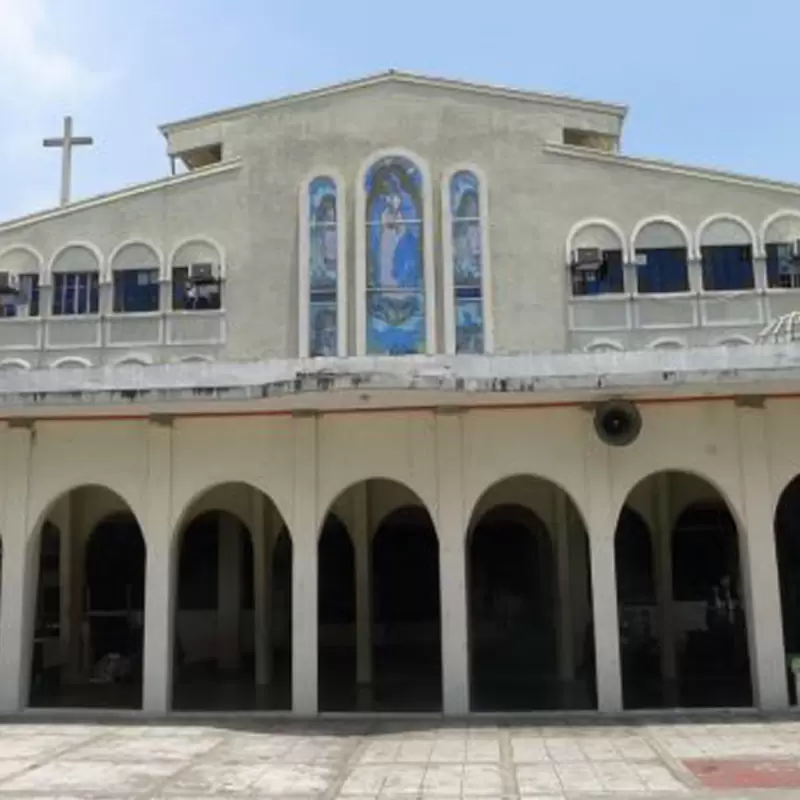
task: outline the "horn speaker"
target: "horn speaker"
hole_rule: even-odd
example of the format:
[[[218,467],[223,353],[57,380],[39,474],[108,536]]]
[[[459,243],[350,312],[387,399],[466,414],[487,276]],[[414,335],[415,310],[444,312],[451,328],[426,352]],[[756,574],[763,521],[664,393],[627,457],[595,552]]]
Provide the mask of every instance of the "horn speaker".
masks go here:
[[[598,437],[607,445],[621,447],[632,444],[639,436],[642,426],[641,416],[635,404],[625,400],[611,400],[600,404],[595,408],[594,419],[594,424]]]

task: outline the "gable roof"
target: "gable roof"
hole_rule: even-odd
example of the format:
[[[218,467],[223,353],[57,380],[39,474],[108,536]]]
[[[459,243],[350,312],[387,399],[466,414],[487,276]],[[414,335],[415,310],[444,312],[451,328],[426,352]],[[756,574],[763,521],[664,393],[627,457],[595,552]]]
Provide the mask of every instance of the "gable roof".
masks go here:
[[[256,111],[276,108],[301,102],[389,83],[444,89],[525,102],[544,103],[557,106],[609,114],[624,119],[628,109],[626,105],[590,101],[564,95],[543,93],[485,84],[478,84],[460,80],[445,79],[392,70],[312,90],[283,96],[278,98],[216,111],[164,124],[158,130],[165,136],[178,129],[204,123],[235,119]]]

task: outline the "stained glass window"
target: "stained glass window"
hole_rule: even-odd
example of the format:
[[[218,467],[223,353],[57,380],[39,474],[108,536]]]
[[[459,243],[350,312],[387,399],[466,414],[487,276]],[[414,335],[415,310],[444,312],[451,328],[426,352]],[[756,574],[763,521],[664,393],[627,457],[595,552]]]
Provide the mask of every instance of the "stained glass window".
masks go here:
[[[338,307],[337,303],[339,259],[338,200],[336,183],[332,178],[321,176],[311,181],[308,191],[309,213],[309,264],[309,355],[313,357],[336,356],[338,351]]]
[[[420,354],[426,351],[425,293],[423,243],[423,182],[421,172],[415,164],[405,157],[389,156],[376,161],[366,174],[364,189],[366,196],[366,256],[367,352],[371,354]]]
[[[484,349],[483,279],[483,248],[481,218],[480,187],[478,177],[471,171],[459,171],[451,178],[449,196],[452,224],[452,258],[455,322],[456,333],[455,344],[457,353],[482,353]]]

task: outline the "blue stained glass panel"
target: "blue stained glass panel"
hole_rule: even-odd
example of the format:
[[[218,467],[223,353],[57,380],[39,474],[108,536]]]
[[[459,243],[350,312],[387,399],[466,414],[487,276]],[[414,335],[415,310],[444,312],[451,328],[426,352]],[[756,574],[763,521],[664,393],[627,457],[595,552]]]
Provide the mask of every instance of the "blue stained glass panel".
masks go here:
[[[480,354],[484,352],[484,334],[483,306],[481,299],[456,299],[456,353]]]
[[[368,286],[388,290],[398,290],[422,287],[424,282],[423,238],[422,177],[416,166],[404,157],[388,157],[377,161],[368,172],[365,181]]]
[[[338,273],[338,252],[337,195],[335,182],[329,177],[318,177],[313,180],[309,187],[309,266],[310,284],[312,291],[336,288]]]
[[[425,322],[424,295],[419,292],[370,292],[367,296],[367,345],[369,353],[382,353],[391,355],[420,354],[425,352],[426,337]]]
[[[480,215],[479,186],[478,179],[474,172],[462,171],[457,173],[452,177],[450,187],[450,194],[451,212],[453,219],[478,219]]]
[[[482,274],[482,247],[481,226],[479,220],[456,220],[453,224],[453,252],[454,286],[461,286],[480,285]]]
[[[337,305],[335,301],[329,302],[314,302],[312,297],[309,318],[309,354],[313,357],[321,357],[336,356],[338,351],[337,326]]]

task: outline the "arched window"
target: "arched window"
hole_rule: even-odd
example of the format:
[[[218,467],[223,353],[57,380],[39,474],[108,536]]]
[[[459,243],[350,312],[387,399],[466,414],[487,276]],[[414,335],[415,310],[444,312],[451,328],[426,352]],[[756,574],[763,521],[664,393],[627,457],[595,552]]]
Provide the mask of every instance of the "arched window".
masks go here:
[[[39,293],[42,259],[36,252],[25,246],[13,246],[0,254],[0,318],[25,317],[39,317]]]
[[[113,284],[113,309],[114,313],[158,312],[160,305],[159,299],[161,270],[161,260],[151,247],[143,243],[136,242],[123,245],[111,256],[111,268]]]
[[[800,288],[800,214],[796,211],[787,211],[776,214],[766,221],[763,227],[762,236],[766,258],[767,288]]]
[[[346,290],[340,278],[345,258],[345,238],[340,223],[344,208],[343,182],[331,173],[316,175],[305,184],[301,197],[300,288],[299,340],[301,357],[322,357],[346,354]]]
[[[609,221],[600,219],[584,220],[574,226],[568,237],[567,246],[572,296],[588,296],[614,294],[621,294],[625,292],[624,267],[626,256],[623,237],[619,228]]]
[[[482,199],[482,187],[478,176],[472,169],[458,170],[450,177],[446,194],[450,219],[444,227],[450,234],[450,246],[446,249],[445,269],[452,271],[452,291],[448,285],[448,297],[445,302],[453,304],[452,323],[455,329],[455,338],[452,349],[457,353],[483,353],[486,348],[485,333],[484,276],[485,246],[483,224],[484,209]]]
[[[678,224],[671,220],[654,219],[646,221],[638,226],[633,236],[637,281],[637,291],[641,294],[676,293],[689,291],[688,259],[689,243],[686,233]]]
[[[432,329],[426,291],[432,291],[432,286],[426,286],[426,273],[430,259],[426,239],[426,207],[425,192],[429,191],[420,168],[409,158],[401,155],[387,155],[374,162],[366,172],[363,185],[364,199],[364,251],[366,322],[365,349],[368,354],[424,354],[432,345],[429,334]]]
[[[172,309],[182,311],[196,311],[219,310],[221,306],[222,294],[223,260],[219,248],[210,241],[203,239],[196,239],[182,243],[174,253],[170,261],[172,285]]]
[[[53,260],[51,268],[52,278],[52,316],[72,316],[93,315],[99,313],[100,258],[95,249],[85,244],[69,245],[59,252]]]
[[[725,215],[717,215],[701,225],[698,235],[698,241],[702,266],[703,289],[707,291],[729,291],[750,290],[754,288],[753,248],[754,234],[743,220]]]

